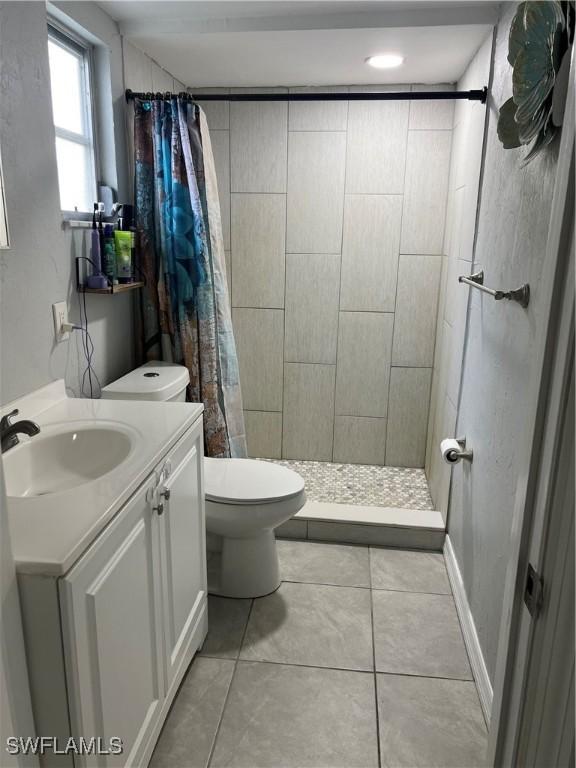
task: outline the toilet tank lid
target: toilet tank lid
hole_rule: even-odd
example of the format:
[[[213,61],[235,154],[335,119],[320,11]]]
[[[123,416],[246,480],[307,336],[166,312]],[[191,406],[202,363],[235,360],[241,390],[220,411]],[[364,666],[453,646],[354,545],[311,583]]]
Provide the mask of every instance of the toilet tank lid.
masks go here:
[[[137,399],[164,401],[169,399],[185,388],[189,382],[189,370],[184,366],[161,361],[150,361],[108,385],[102,389],[102,396],[113,399],[115,395],[123,399],[130,395]]]

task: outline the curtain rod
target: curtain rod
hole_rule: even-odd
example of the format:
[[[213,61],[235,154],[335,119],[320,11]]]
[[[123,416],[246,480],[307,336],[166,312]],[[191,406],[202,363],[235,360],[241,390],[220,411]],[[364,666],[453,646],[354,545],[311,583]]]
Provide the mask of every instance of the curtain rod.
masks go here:
[[[484,87],[483,89],[463,91],[401,91],[344,93],[340,92],[315,93],[252,93],[230,94],[199,94],[195,96],[186,92],[175,93],[167,92],[134,92],[127,88],[125,92],[126,102],[135,99],[149,100],[156,99],[169,100],[177,97],[197,101],[234,101],[238,102],[253,101],[270,102],[283,101],[346,101],[415,100],[470,100],[485,103],[488,89]]]

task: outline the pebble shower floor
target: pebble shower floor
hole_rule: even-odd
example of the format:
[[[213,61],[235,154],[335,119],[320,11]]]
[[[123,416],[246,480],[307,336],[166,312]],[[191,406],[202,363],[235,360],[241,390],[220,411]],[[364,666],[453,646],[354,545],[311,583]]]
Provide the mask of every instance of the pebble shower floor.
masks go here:
[[[307,497],[310,501],[423,510],[434,510],[425,474],[423,469],[335,463],[312,461],[263,459],[291,468],[300,474],[305,480]]]

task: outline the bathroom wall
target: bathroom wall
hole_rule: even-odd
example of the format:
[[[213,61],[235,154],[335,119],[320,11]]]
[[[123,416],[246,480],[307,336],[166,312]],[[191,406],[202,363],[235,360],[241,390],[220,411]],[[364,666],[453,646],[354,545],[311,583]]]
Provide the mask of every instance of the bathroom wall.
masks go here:
[[[1,350],[1,399],[4,403],[58,378],[65,377],[70,393],[78,394],[83,363],[80,339],[77,333],[70,341],[55,345],[51,304],[66,299],[73,321],[79,322],[78,302],[73,273],[74,256],[82,251],[83,234],[63,229],[60,210],[47,51],[46,6],[39,2],[2,2],[0,6],[1,88],[0,141],[6,189],[11,248],[0,252],[2,345]],[[105,383],[129,369],[132,363],[132,319],[131,302],[128,296],[94,296],[87,299],[90,330],[95,346],[94,364],[101,381]],[[113,87],[122,87],[120,45],[115,24],[94,3],[79,3],[86,18],[107,35]],[[118,176],[126,175],[122,168]]]
[[[445,521],[447,516],[451,468],[442,461],[439,449],[441,439],[455,435],[466,325],[469,290],[458,282],[458,275],[471,274],[487,106],[479,102],[461,101],[455,107],[446,227],[436,334],[436,339],[426,454],[426,473],[435,509],[441,511]],[[489,84],[494,35],[490,34],[479,49],[457,85],[458,90],[481,89]]]
[[[239,354],[249,451],[254,456],[423,467],[424,462],[443,243],[453,117],[453,102],[352,102],[247,102],[243,103],[205,102],[217,169],[236,339]],[[411,86],[386,87],[405,90]]]
[[[517,482],[528,471],[521,463],[525,421],[537,405],[531,398],[534,380],[540,373],[532,363],[541,354],[534,348],[540,330],[551,308],[539,290],[542,275],[551,268],[546,261],[546,245],[557,162],[558,142],[529,165],[521,167],[526,149],[503,150],[496,133],[498,109],[511,95],[511,68],[507,61],[508,32],[516,4],[504,4],[497,32],[492,85],[474,259],[484,269],[486,285],[510,289],[528,281],[532,289],[530,305],[527,310],[512,302],[497,302],[477,291],[471,291],[459,411],[455,432],[464,435],[474,452],[474,464],[453,468],[448,518],[448,531],[460,569],[490,679],[494,678],[505,578],[509,555],[510,532]]]
[[[74,255],[85,253],[85,232],[64,229],[60,210],[50,95],[45,4],[38,2],[1,2],[0,25],[2,111],[0,115],[0,143],[6,187],[11,249],[0,253],[2,343],[0,385],[0,402],[7,402],[55,379],[65,377],[69,394],[79,395],[84,362],[78,333],[68,342],[54,344],[51,303],[66,299],[72,320],[79,323],[79,308],[74,276]],[[99,109],[109,109],[106,140],[108,144],[104,165],[107,183],[117,186],[120,200],[131,194],[125,136],[125,114],[122,42],[116,23],[93,2],[66,2],[52,4],[49,10],[82,29],[96,46],[96,71],[100,81],[97,96]],[[134,365],[132,296],[127,294],[112,296],[87,296],[89,327],[95,348],[94,366],[103,385],[128,371]],[[125,66],[132,80],[148,90],[172,88],[174,81],[149,58],[127,44]]]
[[[185,85],[179,81],[138,48],[123,38],[122,43],[124,70],[124,75],[126,86],[134,91],[164,91],[178,92],[187,90]]]
[[[122,42],[123,66],[125,87],[134,91],[173,92],[186,91],[185,85],[176,79],[168,72],[161,67],[151,58],[123,37]],[[133,159],[134,148],[133,133],[133,104],[128,104],[125,111],[126,117],[127,156],[128,176],[130,180],[130,188],[128,192],[128,198],[133,202],[133,181],[134,176]]]

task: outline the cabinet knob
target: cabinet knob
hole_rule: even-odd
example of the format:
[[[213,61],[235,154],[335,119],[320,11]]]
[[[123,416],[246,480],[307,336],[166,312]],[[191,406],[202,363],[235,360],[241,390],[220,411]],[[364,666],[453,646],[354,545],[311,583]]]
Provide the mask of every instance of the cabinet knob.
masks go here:
[[[156,511],[159,516],[160,516],[163,514],[164,510],[164,505],[163,503],[159,503],[156,507],[153,507],[153,510]]]
[[[163,496],[166,501],[170,499],[171,494],[171,490],[169,489],[165,489],[161,492],[161,496]]]

